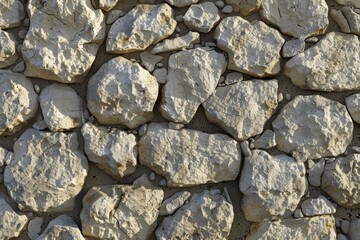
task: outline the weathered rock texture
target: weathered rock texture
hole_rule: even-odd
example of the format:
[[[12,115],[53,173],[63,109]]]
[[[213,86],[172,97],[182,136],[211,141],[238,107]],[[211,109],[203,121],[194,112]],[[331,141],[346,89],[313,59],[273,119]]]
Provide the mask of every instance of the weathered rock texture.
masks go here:
[[[13,34],[7,32],[0,29],[0,68],[5,68],[15,63],[18,58],[18,56],[16,50],[17,46],[17,42]],[[0,12],[1,10],[1,5],[0,7]]]
[[[360,2],[357,0],[336,0],[336,2],[342,5],[346,5],[353,6],[357,8],[360,8]]]
[[[164,0],[168,3],[173,6],[178,7],[185,7],[195,3],[199,2],[199,0]]]
[[[164,52],[169,52],[177,50],[181,50],[183,48],[187,48],[191,46],[192,44],[199,43],[200,41],[200,34],[196,32],[193,32],[189,31],[186,35],[170,39],[165,39],[164,41],[157,44],[154,47],[151,51],[152,54],[156,54]]]
[[[336,22],[340,27],[343,32],[348,33],[353,33],[359,35],[360,35],[360,13],[355,11],[350,7],[344,7],[339,10],[332,9],[331,12],[331,16]]]
[[[319,196],[319,197],[311,199],[307,199],[302,202],[301,205],[302,213],[306,216],[313,216],[331,214],[335,214],[336,210],[335,206],[328,200],[324,197],[323,196]]]
[[[18,0],[1,0],[0,5],[0,29],[4,29],[16,27],[21,25],[21,21],[24,19],[25,15],[24,7],[22,3]]]
[[[351,116],[354,121],[360,124],[360,93],[355,93],[357,94],[353,94],[345,98],[345,100],[346,106]]]
[[[239,11],[242,15],[248,15],[260,9],[262,0],[225,0],[226,3],[231,4],[235,11]]]
[[[203,2],[205,3],[195,4],[191,5],[188,9],[183,18],[185,24],[189,29],[200,32],[205,33],[209,32],[217,23],[220,19],[220,17],[218,9],[214,3],[212,2]]]

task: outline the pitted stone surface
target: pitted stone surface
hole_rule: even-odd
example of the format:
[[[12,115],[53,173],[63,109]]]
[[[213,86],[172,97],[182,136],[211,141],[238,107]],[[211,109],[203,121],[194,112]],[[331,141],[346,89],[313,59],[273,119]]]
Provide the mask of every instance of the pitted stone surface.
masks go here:
[[[217,23],[220,19],[220,17],[218,9],[214,3],[212,2],[203,2],[205,3],[195,4],[191,5],[183,17],[183,20],[185,24],[189,29],[200,32],[205,33],[209,32]]]
[[[17,42],[13,34],[2,30],[0,29],[0,68],[5,68],[15,63],[18,58],[18,55],[16,51],[17,46]],[[1,12],[1,8],[0,6],[0,10]]]
[[[1,0],[0,5],[0,29],[5,29],[10,28],[17,27],[21,25],[21,21],[24,19],[25,15],[24,7],[22,3],[18,0]]]

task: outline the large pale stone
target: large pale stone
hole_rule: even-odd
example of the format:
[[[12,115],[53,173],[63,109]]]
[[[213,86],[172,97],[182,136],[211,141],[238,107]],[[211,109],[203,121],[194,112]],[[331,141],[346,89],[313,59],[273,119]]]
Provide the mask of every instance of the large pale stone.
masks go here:
[[[119,54],[144,50],[152,44],[155,44],[171,35],[175,30],[177,23],[174,18],[174,12],[168,4],[149,5],[139,4],[123,17],[115,21],[111,27],[108,34],[106,49],[107,52]]]
[[[0,29],[4,29],[16,27],[21,25],[21,23],[25,16],[25,13],[23,4],[18,0],[1,0],[0,3]]]
[[[205,33],[209,32],[217,23],[220,19],[220,17],[218,9],[214,3],[212,2],[203,2],[205,3],[195,4],[191,5],[183,17],[184,22],[187,27],[192,30],[200,32]]]
[[[30,0],[28,6],[28,12],[31,24],[28,32],[22,46],[22,55],[26,64],[26,68],[25,75],[40,78],[66,83],[79,83],[83,82],[96,56],[99,47],[103,42],[105,35],[105,22],[103,13],[99,10],[94,10],[91,4],[90,0],[74,0],[70,1],[56,0],[50,0],[46,1],[38,0]]]
[[[14,152],[14,158],[5,169],[4,176],[4,183],[12,199],[17,202],[21,210],[31,210],[37,212],[59,212],[73,209],[75,202],[75,198],[81,190],[88,172],[88,165],[86,157],[78,150],[79,146],[76,132],[71,134],[42,132],[30,128],[23,133],[15,143],[13,148]]]
[[[351,116],[354,121],[360,124],[360,93],[355,93],[345,98],[345,100],[346,106]]]
[[[137,154],[138,156],[137,144],[135,135],[126,133],[127,132],[115,129],[110,131],[105,127],[100,127],[90,123],[85,123],[81,130],[84,140],[84,149],[89,161],[93,162],[100,168],[113,177],[119,180],[128,175],[135,172],[137,164]]]
[[[99,123],[107,125],[118,124],[122,124],[129,128],[135,128],[152,119],[154,115],[153,110],[158,94],[159,85],[156,78],[138,64],[130,61],[122,57],[116,57],[101,66],[97,73],[94,74],[89,81],[87,92],[87,104],[90,111]]]
[[[13,34],[7,32],[0,29],[0,68],[5,68],[15,63],[18,58],[18,56],[16,50],[17,46],[17,42]],[[0,12],[1,10],[1,5],[0,7]]]
[[[246,220],[254,222],[260,222],[264,220],[271,220],[290,217],[293,213],[307,189],[306,169],[303,163],[299,163],[293,158],[283,155],[272,156],[265,151],[261,150],[253,150],[250,156],[245,158],[239,186],[242,193],[241,207],[245,215]]]
[[[182,36],[170,39],[165,39],[164,41],[157,44],[154,47],[151,51],[152,54],[156,54],[165,52],[169,52],[179,50],[183,48],[189,48],[192,44],[199,43],[200,41],[200,34],[196,32],[191,32],[190,30],[187,34]]]
[[[214,37],[217,42],[217,46],[228,53],[229,57],[229,63],[228,68],[234,70],[257,77],[265,77],[275,75],[280,72],[280,51],[285,41],[281,34],[276,30],[257,20],[250,22],[238,16],[233,17],[229,17],[222,20],[216,29]],[[253,36],[262,36],[258,38]]]
[[[277,95],[278,85],[277,80],[266,80],[264,81],[255,79],[250,81],[240,81],[234,84],[223,87],[219,87],[215,91],[203,104],[206,116],[210,122],[212,122],[220,126],[237,140],[241,141],[253,136],[260,134],[263,130],[265,124],[273,114],[277,107]]]
[[[171,55],[169,59],[167,81],[162,90],[162,96],[160,110],[162,116],[170,121],[182,123],[189,123],[195,114],[198,108],[214,91],[219,81],[221,74],[225,71],[227,63],[224,55],[213,50],[205,48],[198,48],[190,50],[185,50]]]
[[[225,2],[229,4],[233,7],[235,11],[239,11],[242,15],[246,15],[245,16],[257,11],[260,9],[262,0],[225,0]]]
[[[335,206],[328,200],[323,196],[319,196],[319,197],[304,200],[301,204],[302,213],[306,216],[313,216],[331,214],[335,214],[336,210]]]
[[[356,0],[336,0],[336,2],[342,5],[355,6],[353,7],[360,8],[360,1]]]
[[[198,0],[164,0],[168,3],[173,6],[178,7],[185,7],[196,3],[200,1]]]
[[[157,229],[155,233],[158,240],[179,239],[205,239],[209,240],[226,239],[229,235],[234,217],[233,206],[221,191],[211,192],[208,189],[198,194],[194,194],[189,203],[186,204],[175,212],[173,215],[165,218]]]
[[[337,102],[318,95],[303,96],[299,95],[282,109],[277,117],[272,123],[273,129],[276,134],[276,140],[278,149],[287,153],[291,153],[294,157],[301,154],[303,160],[310,159],[317,159],[323,157],[336,156],[344,152],[352,140],[353,132],[353,123],[350,116],[347,111],[345,106]]]
[[[0,117],[0,135],[12,135],[19,130],[31,120],[36,114],[38,107],[38,103],[37,96],[32,85],[31,81],[22,74],[14,73],[8,70],[0,70],[0,104],[1,108]]]
[[[139,142],[139,160],[141,164],[148,167],[160,175],[166,177],[168,187],[182,187],[210,183],[214,183],[233,180],[238,176],[241,160],[241,152],[239,144],[234,140],[226,135],[222,134],[209,134],[194,130],[187,129],[177,130],[169,129],[166,124],[150,124],[145,135],[142,136]]]
[[[360,89],[360,83],[358,79],[360,76],[360,45],[358,37],[354,35],[335,32],[331,32],[315,45],[304,52],[295,56],[286,63],[284,71],[285,75],[290,78],[293,83],[301,88],[314,90],[331,92],[332,91],[342,91]]]

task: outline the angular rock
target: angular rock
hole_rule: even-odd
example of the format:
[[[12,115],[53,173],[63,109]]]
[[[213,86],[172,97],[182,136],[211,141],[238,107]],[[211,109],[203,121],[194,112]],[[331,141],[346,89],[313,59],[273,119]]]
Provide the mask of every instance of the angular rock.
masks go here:
[[[263,0],[225,0],[226,3],[231,4],[235,11],[239,12],[243,15],[248,15],[259,10],[261,6],[261,1]]]
[[[347,156],[338,158],[334,161],[330,162],[326,162],[323,174],[322,176],[321,187],[337,204],[346,208],[360,208],[360,154],[352,154]]]
[[[229,57],[229,62],[228,69],[237,71],[257,77],[265,77],[275,75],[280,72],[280,51],[285,41],[281,34],[276,30],[267,26],[265,23],[257,20],[250,22],[238,16],[233,17],[228,17],[222,20],[215,31],[214,37],[217,42],[217,46],[228,53]],[[254,38],[254,36],[263,36],[260,38]]]
[[[9,194],[14,201],[18,203],[20,209],[25,211],[29,210],[42,213],[49,212],[59,212],[73,209],[75,202],[75,198],[81,190],[88,172],[88,163],[86,157],[78,150],[79,146],[76,132],[71,134],[43,132],[28,128],[14,144],[14,158],[5,169],[4,174],[4,182]]]
[[[139,54],[142,63],[149,72],[150,72],[154,71],[155,67],[155,65],[163,59],[163,57],[162,56],[154,55],[146,51],[143,52]]]
[[[185,7],[196,3],[200,1],[198,0],[165,0],[166,2],[175,7]]]
[[[0,29],[4,29],[16,27],[20,26],[25,16],[25,13],[23,4],[18,0],[1,0],[0,5]]]
[[[360,2],[357,0],[334,0],[339,4],[344,5],[353,6],[357,8],[360,8]]]
[[[246,237],[246,240],[254,240],[277,239],[301,239],[306,240],[319,239],[336,240],[335,221],[334,217],[330,216],[318,216],[316,217],[307,218],[291,219],[286,219],[278,221],[266,221],[259,223],[254,223],[251,225],[250,232]]]
[[[23,74],[15,73],[8,70],[0,70],[0,104],[1,108],[0,117],[0,135],[12,135],[19,130],[31,120],[36,114],[38,108],[38,104],[37,95],[34,90],[33,86],[30,79],[26,78]]]
[[[152,44],[155,44],[171,35],[175,30],[177,23],[174,17],[174,12],[169,5],[165,4],[151,5],[139,4],[135,7],[123,17],[115,21],[110,28],[107,39],[106,50],[109,53],[117,54],[126,53],[144,50]]]
[[[203,104],[206,116],[208,120],[220,126],[237,140],[241,141],[253,136],[260,134],[263,130],[265,124],[276,110],[277,106],[277,95],[278,85],[277,80],[268,80],[264,81],[255,79],[250,81],[243,81],[223,87],[217,88],[215,91]]]
[[[156,79],[147,71],[138,64],[130,61],[122,57],[116,57],[101,66],[97,73],[90,78],[87,91],[87,103],[89,111],[92,113],[99,123],[107,125],[118,124],[122,124],[129,128],[135,128],[152,119],[154,115],[153,110],[158,94],[158,89],[159,85]]]
[[[71,1],[51,0],[45,2],[40,0],[30,0],[28,7],[28,11],[31,23],[25,39],[22,46],[22,55],[26,64],[25,76],[40,78],[49,80],[53,80],[64,83],[82,83],[96,57],[97,52],[105,37],[105,21],[103,13],[99,10],[94,10],[91,4],[90,0],[75,0]]]
[[[200,41],[200,34],[196,32],[191,32],[190,30],[187,34],[182,36],[170,39],[165,39],[164,41],[157,44],[154,47],[150,52],[150,53],[155,54],[166,52],[170,52],[178,50],[185,48],[189,48],[192,44],[199,43]]]
[[[165,84],[167,80],[167,69],[165,68],[159,68],[154,70],[153,75],[155,77],[159,84]]]
[[[305,48],[305,41],[302,39],[293,39],[286,42],[285,43],[282,50],[282,56],[285,58],[289,58],[294,56],[302,52],[304,52]]]
[[[354,121],[360,124],[360,93],[355,93],[357,94],[353,94],[345,98],[345,100],[346,106],[351,116]]]
[[[112,239],[116,240],[131,239],[136,239],[143,240],[147,239],[156,227],[159,210],[164,195],[163,190],[154,187],[140,186],[135,185],[131,186],[125,185],[104,185],[106,186],[93,187],[89,190],[83,199],[83,208],[80,215],[82,226],[82,233],[86,236],[102,239]]]
[[[209,134],[194,130],[187,129],[177,130],[173,130],[168,128],[167,124],[150,124],[145,135],[140,138],[139,145],[139,160],[141,164],[148,167],[158,174],[166,178],[168,187],[182,187],[210,183],[214,183],[233,180],[238,176],[241,160],[241,152],[239,144],[234,140],[226,135],[222,134]]]
[[[170,215],[174,213],[178,208],[180,208],[191,195],[190,192],[186,191],[180,191],[182,192],[177,192],[167,199],[163,201],[163,202],[160,207],[160,211],[159,214],[162,215]]]
[[[351,240],[360,240],[359,230],[360,228],[360,220],[359,218],[357,219],[352,220],[350,224],[349,231],[348,235]]]
[[[336,210],[335,206],[328,200],[323,196],[318,196],[320,197],[309,199],[307,199],[301,203],[301,207],[302,211],[305,216],[314,216],[330,214],[335,214]]]
[[[331,9],[330,16],[331,14],[331,16],[339,26],[340,27],[342,32],[346,33],[350,33],[351,32],[349,23],[344,15],[344,14],[341,10]]]
[[[165,218],[155,232],[156,236],[158,240],[177,239],[227,239],[230,232],[232,223],[234,218],[233,205],[227,200],[226,196],[219,191],[216,193],[211,193],[208,189],[199,194],[195,193],[189,202],[176,211],[174,214]]]
[[[30,239],[31,240],[37,240],[39,238],[39,234],[41,231],[41,227],[43,223],[43,218],[39,217],[35,217],[34,219],[30,220],[28,225],[27,228],[28,228],[27,235]]]
[[[116,6],[119,0],[99,0],[99,8],[105,11],[109,11]]]
[[[212,2],[203,2],[205,3],[195,4],[191,5],[183,17],[184,22],[187,27],[191,30],[198,31],[196,32],[208,33],[217,23],[220,19],[220,17],[218,9],[214,3]]]
[[[54,132],[70,130],[71,129],[81,127],[83,120],[84,122],[82,100],[73,88],[69,86],[64,84],[55,83],[45,87],[41,92],[39,99],[42,112],[45,121],[49,129]]]
[[[268,130],[265,130],[259,138],[254,141],[254,147],[260,149],[268,149],[273,147],[276,146],[276,137],[275,133],[271,130],[267,129]]]
[[[117,19],[125,15],[125,13],[121,10],[115,10],[111,11],[108,15],[106,20],[106,24],[110,24],[114,23]]]
[[[344,152],[352,140],[353,132],[353,123],[350,116],[347,111],[345,106],[337,102],[318,95],[303,96],[298,95],[281,110],[277,117],[272,123],[273,129],[276,135],[277,149],[293,155],[302,155],[303,160],[310,159],[316,159],[326,157],[336,156]]]
[[[168,119],[169,121],[187,124],[191,121],[201,103],[203,103],[214,91],[219,81],[220,77],[225,70],[227,63],[224,55],[213,50],[205,48],[198,48],[190,50],[185,50],[171,55],[169,59],[167,81],[162,90],[162,96],[160,108],[159,110],[164,118]]]
[[[126,133],[125,131],[117,130],[108,131],[107,127],[100,127],[90,123],[85,123],[81,130],[84,140],[84,149],[89,161],[94,162],[99,168],[104,170],[106,173],[119,180],[128,175],[135,172],[137,164],[137,154],[138,156],[137,144],[135,135]]]
[[[263,0],[262,3],[261,17],[266,21],[278,27],[282,33],[298,38],[306,38],[311,36],[323,34],[326,30],[329,23],[328,16],[328,6],[325,0],[303,0],[298,2],[294,1]]]
[[[281,155],[273,156],[262,150],[253,150],[250,156],[245,158],[240,180],[239,184],[240,190],[243,194],[241,202],[241,206],[245,216],[246,220],[254,222],[260,222],[264,220],[273,220],[281,218],[287,218],[292,215],[300,201],[302,196],[307,192],[307,181],[305,175],[305,167],[303,163],[299,163],[294,159],[285,155]]]
[[[18,56],[16,50],[17,46],[17,42],[13,34],[7,32],[0,29],[0,68],[5,68],[15,63],[18,58]],[[0,4],[0,12],[1,10],[1,2]]]
[[[62,239],[66,240],[67,239],[82,240],[86,240],[85,239],[81,233],[81,232],[77,225],[72,218],[64,214],[56,218],[51,221],[50,222],[47,227],[37,240],[45,240]]]
[[[328,92],[335,91],[343,91],[360,89],[360,82],[357,80],[360,75],[360,45],[358,37],[354,35],[335,32],[331,32],[316,44],[302,53],[295,56],[286,63],[284,70],[284,74],[291,79],[294,84],[301,88]]]
[[[317,161],[315,165],[310,168],[307,172],[308,172],[308,180],[311,186],[319,187],[321,184],[321,176],[324,170],[325,164],[325,159],[323,158],[318,161]]]

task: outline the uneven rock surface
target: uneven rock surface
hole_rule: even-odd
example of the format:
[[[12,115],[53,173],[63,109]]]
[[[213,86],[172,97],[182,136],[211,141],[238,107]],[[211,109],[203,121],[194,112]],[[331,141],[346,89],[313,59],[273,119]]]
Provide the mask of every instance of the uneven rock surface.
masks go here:
[[[331,16],[336,22],[344,33],[353,33],[359,35],[360,35],[360,12],[356,11],[350,7],[346,6],[348,7],[344,7],[339,10],[332,9],[331,12]]]
[[[223,134],[207,134],[199,131],[187,129],[177,130],[170,129],[164,124],[150,124],[145,135],[140,138],[139,145],[139,160],[141,164],[148,167],[160,175],[166,177],[168,187],[180,187],[234,180],[238,176],[241,160],[241,153],[239,144],[234,140]]]
[[[200,1],[198,0],[164,0],[168,3],[173,6],[178,7],[184,7],[192,5],[190,4],[194,4]]]
[[[353,94],[345,98],[345,102],[347,109],[349,112],[351,116],[354,121],[360,124],[360,93],[355,93],[357,94]]]
[[[185,201],[191,196],[190,192],[186,191],[182,191],[174,194],[172,196],[165,200],[163,202],[161,205],[159,214],[162,215],[170,215],[172,214],[179,208],[183,205],[184,205]]]
[[[10,28],[17,27],[22,24],[21,23],[25,16],[25,13],[23,4],[18,0],[2,0],[0,3],[0,29],[5,29]]]
[[[276,146],[276,133],[271,130],[268,129],[264,131],[259,138],[254,141],[254,146],[255,148],[264,149],[268,149],[273,147]]]
[[[235,10],[240,12],[243,15],[248,15],[259,10],[261,6],[262,0],[225,0],[226,3],[231,4]]]
[[[355,6],[353,7],[360,8],[360,2],[356,0],[334,0],[338,3],[342,5]]]
[[[185,25],[191,30],[197,31],[199,32],[206,33],[210,31],[220,19],[220,17],[218,9],[214,3],[210,2],[203,2],[205,3],[195,4],[191,5],[188,9],[183,18]]]
[[[305,216],[313,216],[331,214],[335,214],[336,210],[335,206],[328,200],[324,197],[323,196],[319,196],[319,197],[311,199],[307,199],[305,200],[301,203],[301,207],[302,211]]]
[[[193,32],[189,31],[186,35],[170,39],[165,39],[164,41],[157,44],[154,47],[151,51],[152,54],[156,54],[165,52],[169,52],[177,50],[182,50],[180,49],[190,47],[191,44],[199,43],[200,41],[200,34],[196,32]]]
[[[0,68],[5,68],[15,63],[18,58],[18,55],[16,51],[17,46],[17,42],[13,34],[7,32],[0,29]],[[0,6],[0,10],[1,12],[1,8]]]
[[[115,7],[119,0],[99,0],[99,8],[100,8],[105,11],[109,11],[113,8]]]
[[[305,50],[305,41],[301,39],[294,39],[287,41],[283,46],[282,52],[282,56],[285,58],[289,58],[301,53]]]

